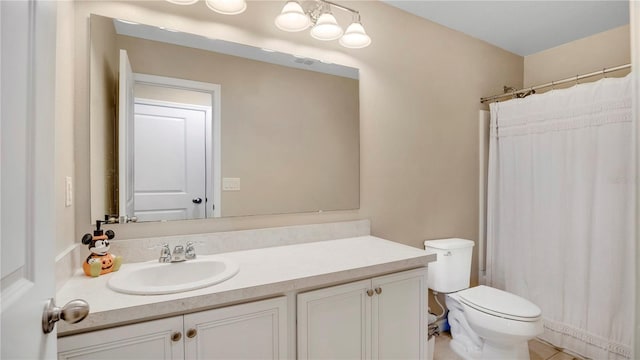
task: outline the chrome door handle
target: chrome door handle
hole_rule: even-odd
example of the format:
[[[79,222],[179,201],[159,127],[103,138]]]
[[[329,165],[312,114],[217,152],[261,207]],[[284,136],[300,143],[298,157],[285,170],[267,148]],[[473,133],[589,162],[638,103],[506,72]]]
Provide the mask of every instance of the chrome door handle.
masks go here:
[[[192,201],[193,203],[198,204],[202,203],[202,199],[198,197],[197,198],[193,198]]]
[[[77,299],[69,301],[68,303],[61,308],[56,306],[54,299],[52,298],[48,300],[43,313],[42,322],[43,332],[47,334],[53,331],[56,322],[61,319],[72,324],[82,321],[89,313],[89,305],[85,300]]]

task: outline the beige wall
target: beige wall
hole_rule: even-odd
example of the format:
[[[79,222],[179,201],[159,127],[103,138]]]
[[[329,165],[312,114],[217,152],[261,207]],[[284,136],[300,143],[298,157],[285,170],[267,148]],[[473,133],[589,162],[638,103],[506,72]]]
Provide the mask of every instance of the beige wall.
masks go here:
[[[241,191],[222,191],[222,216],[259,215],[354,209],[359,207],[359,121],[358,80],[293,68],[191,48],[124,36],[120,36],[118,45],[127,51],[134,72],[217,84],[221,86],[222,177],[241,178]]]
[[[73,142],[74,134],[74,45],[73,37],[74,33],[73,21],[74,15],[74,4],[70,1],[59,1],[57,5],[57,35],[55,109],[55,182],[56,238],[55,250],[57,255],[77,242],[74,223],[75,219],[74,214],[75,206],[66,207],[65,202],[65,177],[71,177],[74,181],[74,146]]]
[[[604,68],[626,64],[630,63],[630,27],[626,25],[550,49],[524,57],[524,73],[523,77],[524,87],[534,86],[571,77],[577,75],[598,71]],[[623,70],[613,73],[607,74],[607,76],[625,76],[629,70]],[[602,77],[595,77],[590,79],[580,80],[584,82],[597,80]],[[564,86],[571,86],[575,83],[570,83]]]
[[[478,110],[482,108],[478,98],[502,91],[503,84],[522,85],[523,58],[478,40],[411,15],[376,1],[342,2],[359,10],[364,24],[373,40],[371,47],[358,50],[343,49],[335,42],[318,42],[305,33],[285,33],[276,29],[272,21],[282,8],[282,1],[250,1],[247,11],[239,16],[224,16],[209,11],[202,1],[192,6],[176,6],[164,1],[152,2],[105,3],[77,1],[76,43],[79,48],[76,60],[76,76],[86,78],[87,70],[86,50],[88,14],[93,13],[151,24],[330,61],[360,68],[360,188],[361,210],[270,216],[241,217],[212,220],[113,226],[119,238],[202,232],[367,218],[372,219],[372,234],[422,249],[422,240],[455,236],[477,240],[478,194]],[[80,80],[76,85],[77,114],[76,119],[76,163],[78,208],[76,219],[76,233],[81,234],[89,230],[89,157],[86,153],[88,136],[86,82]]]

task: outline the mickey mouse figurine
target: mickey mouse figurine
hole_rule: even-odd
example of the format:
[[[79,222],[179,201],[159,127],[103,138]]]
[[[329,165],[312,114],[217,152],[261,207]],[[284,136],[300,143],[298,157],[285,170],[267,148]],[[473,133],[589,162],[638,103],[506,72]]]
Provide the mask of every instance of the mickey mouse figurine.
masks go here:
[[[99,228],[104,221],[97,220],[96,223],[96,229],[92,235],[88,233],[83,236],[82,241],[83,244],[87,245],[91,253],[83,264],[84,273],[88,276],[97,277],[103,274],[109,273],[114,271],[118,271],[122,263],[122,257],[113,255],[108,252],[110,247],[109,241],[115,237],[115,233],[111,230],[104,232]]]

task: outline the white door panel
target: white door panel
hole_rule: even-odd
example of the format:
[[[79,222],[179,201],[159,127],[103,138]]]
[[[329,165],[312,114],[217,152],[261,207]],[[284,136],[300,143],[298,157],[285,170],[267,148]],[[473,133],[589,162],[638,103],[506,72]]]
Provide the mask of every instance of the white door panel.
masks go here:
[[[29,32],[21,22],[29,16],[29,8],[23,3],[3,2],[1,23],[2,27],[2,57],[1,61],[2,69],[1,77],[2,83],[2,152],[2,239],[26,239],[27,219],[23,216],[28,210],[28,205],[25,201],[29,185],[24,181],[11,182],[5,179],[10,173],[14,175],[16,179],[26,179],[28,167],[24,165],[28,160],[24,145],[28,143],[28,130],[27,107],[32,105],[29,101],[30,90],[28,79],[29,67],[20,65],[25,61],[29,48]],[[20,241],[2,241],[2,259],[0,263],[3,277],[3,290],[8,284],[8,274],[24,271],[26,256],[24,243]],[[16,274],[16,278],[22,278],[24,274]],[[23,119],[23,121],[8,121],[12,119]],[[7,47],[13,42],[11,50]],[[11,87],[11,91],[3,90]],[[15,224],[15,226],[5,226],[9,224]]]
[[[191,219],[204,218],[206,214],[206,138],[206,112],[191,105],[178,105],[173,103],[151,102],[138,99],[135,106],[135,157],[134,161],[135,165],[135,214],[140,221]],[[201,199],[200,203],[194,202],[194,199]]]
[[[45,304],[55,293],[53,242],[52,236],[55,232],[54,190],[54,119],[56,19],[56,2],[35,1],[0,1],[0,160],[1,164],[0,189],[0,253],[1,258],[0,317],[1,328],[0,359],[25,359],[54,358],[56,353],[56,331],[45,335],[42,326],[42,317]]]
[[[135,150],[136,164],[135,188],[137,193],[146,192],[173,192],[186,191],[187,187],[186,165],[187,147],[188,140],[186,135],[187,119],[164,116],[151,116],[141,113],[141,106],[137,105],[135,122],[136,142]]]

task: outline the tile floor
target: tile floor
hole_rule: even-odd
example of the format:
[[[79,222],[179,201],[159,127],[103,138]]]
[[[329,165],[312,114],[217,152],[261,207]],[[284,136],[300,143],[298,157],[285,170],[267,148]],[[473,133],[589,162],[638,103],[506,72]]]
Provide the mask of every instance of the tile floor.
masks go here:
[[[580,358],[575,357],[540,341],[536,340],[531,340],[529,343],[530,360],[580,360]],[[462,358],[457,355],[450,349],[449,344],[451,338],[450,333],[446,332],[435,338],[435,343],[434,356],[434,360],[462,360]]]

